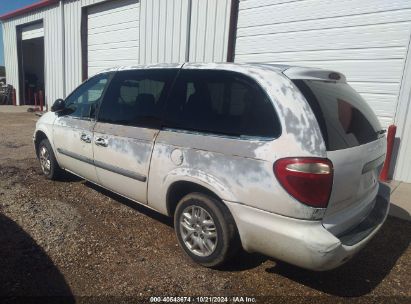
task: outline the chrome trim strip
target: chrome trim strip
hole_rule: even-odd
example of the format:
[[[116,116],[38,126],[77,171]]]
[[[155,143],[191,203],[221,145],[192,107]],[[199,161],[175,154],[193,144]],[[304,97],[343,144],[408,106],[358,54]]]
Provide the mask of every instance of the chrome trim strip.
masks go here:
[[[57,147],[57,151],[62,154],[67,156],[73,158],[91,165],[94,165],[94,163],[93,159],[88,158],[83,156],[76,153],[71,152],[64,149],[58,148]]]
[[[146,182],[147,178],[146,176],[137,173],[124,169],[111,165],[99,161],[95,161],[91,159],[75,153],[59,148],[58,147],[57,151],[62,154],[67,156],[97,167],[105,170],[125,176],[142,182]]]
[[[227,135],[215,133],[212,133],[204,131],[197,131],[181,129],[177,128],[165,127],[161,129],[163,130],[162,131],[174,132],[178,133],[182,133],[194,135],[209,136],[217,137],[225,139],[230,139],[247,141],[251,140],[265,142],[272,141],[280,137],[282,135],[281,134],[276,137],[251,136],[239,135],[241,136]]]
[[[124,169],[108,164],[98,161],[94,161],[94,165],[99,168],[116,173],[142,182],[145,182],[147,178],[144,176],[140,174]]]

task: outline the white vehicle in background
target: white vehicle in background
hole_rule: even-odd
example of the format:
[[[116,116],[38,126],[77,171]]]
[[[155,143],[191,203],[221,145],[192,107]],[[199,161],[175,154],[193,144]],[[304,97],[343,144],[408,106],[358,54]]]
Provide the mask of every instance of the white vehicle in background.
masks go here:
[[[364,246],[381,227],[388,213],[389,203],[379,195],[378,175],[385,158],[386,140],[376,116],[359,95],[347,84],[344,75],[332,71],[286,66],[247,64],[189,64],[157,65],[114,69],[103,72],[86,81],[65,99],[56,101],[51,110],[38,121],[34,136],[35,149],[45,176],[53,180],[62,170],[66,170],[141,204],[174,218],[176,234],[181,247],[195,262],[208,267],[215,267],[224,263],[241,247],[250,252],[258,252],[308,269],[327,270],[343,264]]]

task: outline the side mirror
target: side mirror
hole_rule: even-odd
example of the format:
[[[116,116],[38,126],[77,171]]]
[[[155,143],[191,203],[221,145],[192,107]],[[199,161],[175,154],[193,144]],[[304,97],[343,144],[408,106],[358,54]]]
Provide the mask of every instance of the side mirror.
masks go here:
[[[62,99],[57,99],[53,104],[51,108],[51,111],[54,112],[59,112],[64,110],[65,108],[65,101]]]

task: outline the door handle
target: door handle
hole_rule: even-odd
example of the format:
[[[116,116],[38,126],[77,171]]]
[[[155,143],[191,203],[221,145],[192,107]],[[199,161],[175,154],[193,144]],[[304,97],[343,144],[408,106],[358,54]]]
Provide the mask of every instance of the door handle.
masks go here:
[[[91,143],[91,139],[90,135],[86,134],[87,133],[82,133],[80,137],[80,138],[83,142],[90,143]]]
[[[108,146],[108,140],[104,138],[98,137],[100,138],[96,138],[95,140],[95,144],[99,146],[106,147]]]

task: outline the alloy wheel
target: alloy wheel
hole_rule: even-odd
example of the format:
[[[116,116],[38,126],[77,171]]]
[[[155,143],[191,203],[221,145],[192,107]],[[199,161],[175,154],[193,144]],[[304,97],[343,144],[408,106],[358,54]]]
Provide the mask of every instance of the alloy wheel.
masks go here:
[[[43,146],[40,148],[39,157],[41,166],[43,173],[47,175],[49,174],[51,169],[51,165],[50,154],[48,150],[45,146]]]
[[[192,205],[184,209],[179,219],[180,225],[180,231],[181,237],[186,247],[195,255],[203,257],[210,256],[216,249],[218,238],[216,226],[212,217],[203,207]]]

